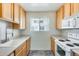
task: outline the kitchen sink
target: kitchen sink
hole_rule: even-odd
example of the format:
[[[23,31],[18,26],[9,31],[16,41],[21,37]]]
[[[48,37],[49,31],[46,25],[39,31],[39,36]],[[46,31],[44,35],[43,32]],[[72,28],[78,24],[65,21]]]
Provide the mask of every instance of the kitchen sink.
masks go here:
[[[0,47],[16,47],[19,42],[21,42],[21,40],[17,40],[19,39],[15,40],[11,40],[4,43],[2,43],[1,42]]]
[[[19,41],[15,40],[11,40],[9,41],[8,41],[4,43],[0,44],[0,47],[15,47],[16,45]]]
[[[13,40],[11,40],[4,43],[2,43],[1,42],[0,47],[11,47],[13,42]]]

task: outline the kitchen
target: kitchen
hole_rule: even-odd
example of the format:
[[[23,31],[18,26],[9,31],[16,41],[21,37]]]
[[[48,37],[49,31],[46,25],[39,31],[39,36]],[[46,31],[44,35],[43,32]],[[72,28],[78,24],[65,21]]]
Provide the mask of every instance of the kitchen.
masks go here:
[[[0,56],[79,56],[79,24],[78,20],[79,16],[79,3],[0,3],[0,33],[1,31],[0,38]]]

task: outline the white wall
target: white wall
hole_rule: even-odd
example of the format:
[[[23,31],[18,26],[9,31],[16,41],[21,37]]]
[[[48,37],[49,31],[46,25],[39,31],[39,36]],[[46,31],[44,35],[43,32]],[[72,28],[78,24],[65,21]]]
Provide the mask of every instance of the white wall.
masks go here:
[[[50,36],[49,32],[32,32],[30,33],[31,35],[31,40],[32,38],[31,43],[31,50],[50,50]],[[55,20],[56,16],[54,12],[29,12],[28,15],[27,19],[28,17],[28,21],[27,22],[29,23],[30,17],[38,17],[45,16],[49,18],[50,22],[49,27],[50,25],[50,32],[55,35],[59,33],[55,28],[55,25],[56,21]],[[27,25],[28,27],[28,29],[27,27],[29,33],[29,24]]]
[[[30,17],[36,17],[45,16],[49,17],[50,21],[50,29],[51,33],[55,35],[55,34],[59,34],[61,33],[57,30],[56,29],[56,13],[54,12],[28,12],[27,15],[27,26],[26,24],[27,28],[27,32],[29,32],[29,29],[30,25],[29,26],[30,21]]]

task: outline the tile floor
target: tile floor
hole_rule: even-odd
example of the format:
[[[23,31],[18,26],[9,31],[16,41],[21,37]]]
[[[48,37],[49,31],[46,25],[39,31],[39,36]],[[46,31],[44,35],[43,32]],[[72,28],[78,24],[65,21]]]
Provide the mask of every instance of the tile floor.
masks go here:
[[[28,56],[53,56],[53,55],[50,50],[31,50]]]

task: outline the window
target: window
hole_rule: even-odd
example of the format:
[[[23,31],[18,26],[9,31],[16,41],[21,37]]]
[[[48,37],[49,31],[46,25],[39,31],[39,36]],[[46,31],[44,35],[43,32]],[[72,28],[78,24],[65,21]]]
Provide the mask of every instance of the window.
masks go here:
[[[41,18],[43,17],[39,18],[31,18],[30,21],[30,31],[48,31],[49,29],[49,19],[45,17]]]

